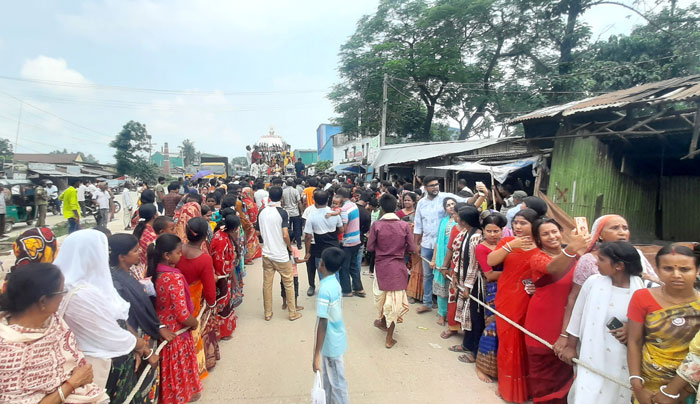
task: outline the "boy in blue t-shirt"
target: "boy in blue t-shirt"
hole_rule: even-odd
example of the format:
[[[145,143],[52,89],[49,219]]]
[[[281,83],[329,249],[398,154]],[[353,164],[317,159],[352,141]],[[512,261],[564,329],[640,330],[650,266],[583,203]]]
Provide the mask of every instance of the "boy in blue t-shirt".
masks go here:
[[[322,252],[319,270],[321,280],[317,300],[317,313],[316,340],[314,350],[313,371],[317,372],[323,368],[323,383],[327,404],[344,404],[349,403],[347,384],[345,377],[343,355],[347,348],[346,332],[343,321],[342,310],[342,290],[336,276],[331,276],[339,271],[345,258],[344,253],[339,247],[329,247]]]

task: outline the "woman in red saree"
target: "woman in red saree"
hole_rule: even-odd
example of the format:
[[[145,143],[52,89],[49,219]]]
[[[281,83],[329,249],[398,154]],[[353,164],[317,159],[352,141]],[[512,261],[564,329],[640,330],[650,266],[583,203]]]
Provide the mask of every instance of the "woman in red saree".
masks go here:
[[[217,278],[217,301],[216,316],[219,329],[219,339],[230,339],[232,334],[236,327],[235,307],[240,304],[242,298],[240,277],[236,270],[240,263],[242,247],[239,234],[241,220],[232,212],[224,216],[222,221],[223,225],[215,234],[211,244],[211,249],[215,274]]]
[[[551,343],[555,342],[559,336],[564,318],[566,304],[573,281],[575,262],[576,254],[584,252],[590,240],[590,236],[572,235],[570,244],[563,250],[561,227],[553,218],[542,218],[531,232],[538,248],[530,259],[530,270],[526,275],[534,283],[536,290],[529,303],[525,320],[525,328]],[[560,360],[552,350],[526,335],[525,339],[528,361],[528,387],[534,403],[566,404],[569,390],[573,382],[573,368],[568,364]],[[565,265],[558,265],[561,261]],[[554,265],[549,265],[554,261]]]
[[[182,245],[182,256],[176,267],[183,275],[187,281],[194,307],[193,315],[198,318],[202,310],[214,310],[216,303],[216,283],[211,256],[202,251],[201,244],[206,243],[207,232],[210,226],[205,218],[200,217],[191,219],[186,226],[188,241]],[[206,378],[209,370],[213,368],[220,356],[217,340],[217,329],[215,316],[205,313],[198,329],[192,331],[194,338],[200,376],[200,380]]]
[[[527,208],[517,213],[513,220],[512,225],[515,237],[506,237],[501,240],[495,250],[488,255],[487,262],[491,267],[503,264],[503,271],[498,281],[498,288],[495,299],[496,306],[501,313],[521,325],[525,323],[525,318],[530,297],[525,291],[523,284],[524,276],[530,268],[529,259],[538,252],[532,238],[532,226],[539,218],[538,213],[531,209]],[[527,357],[524,334],[498,316],[497,321],[497,332],[499,343],[497,355],[498,363],[498,386],[501,397],[506,401],[521,403],[527,402],[530,396],[527,383]]]
[[[242,217],[248,220],[241,220],[245,231],[247,251],[245,257],[245,263],[248,264],[254,259],[262,257],[262,250],[259,243],[255,229],[255,224],[257,221],[258,213],[258,209],[254,199],[252,188],[247,187],[242,190],[242,204],[244,209],[239,210],[237,205],[237,210]]]

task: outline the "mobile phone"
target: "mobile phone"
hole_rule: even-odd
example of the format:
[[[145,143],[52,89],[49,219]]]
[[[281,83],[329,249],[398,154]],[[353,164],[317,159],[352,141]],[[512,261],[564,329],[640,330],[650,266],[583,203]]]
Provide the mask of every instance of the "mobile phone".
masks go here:
[[[588,235],[589,233],[588,225],[586,217],[576,217],[574,218],[577,232],[577,234],[584,236]]]
[[[608,322],[606,325],[607,328],[612,331],[623,327],[624,326],[622,322],[617,318],[616,317],[612,317]]]
[[[529,279],[523,279],[522,282],[524,286],[534,286],[532,279],[527,278]]]

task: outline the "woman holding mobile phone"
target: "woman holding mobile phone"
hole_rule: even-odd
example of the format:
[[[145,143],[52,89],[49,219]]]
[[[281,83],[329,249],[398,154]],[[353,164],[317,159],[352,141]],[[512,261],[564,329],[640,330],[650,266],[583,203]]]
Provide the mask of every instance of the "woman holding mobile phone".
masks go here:
[[[598,274],[590,276],[583,285],[576,301],[566,332],[567,346],[559,358],[572,365],[572,358],[577,357],[598,369],[602,369],[621,380],[626,380],[630,377],[627,365],[627,309],[632,296],[636,291],[644,287],[641,277],[642,269],[637,250],[625,240],[601,244],[598,251]],[[577,367],[577,376],[570,390],[568,397],[568,404],[597,402],[601,404],[626,403],[630,402],[632,394],[630,390],[608,380],[582,367]]]
[[[519,324],[523,325],[530,297],[525,291],[522,283],[523,275],[528,271],[530,258],[538,251],[532,239],[532,229],[540,216],[534,209],[524,208],[515,215],[512,224],[515,237],[503,237],[495,250],[488,255],[487,264],[492,267],[503,263],[503,271],[498,281],[495,304],[499,311]],[[527,382],[527,355],[525,347],[524,334],[499,317],[496,319],[499,344],[497,353],[498,375],[498,387],[500,395],[505,401],[521,403],[528,401],[530,397]]]

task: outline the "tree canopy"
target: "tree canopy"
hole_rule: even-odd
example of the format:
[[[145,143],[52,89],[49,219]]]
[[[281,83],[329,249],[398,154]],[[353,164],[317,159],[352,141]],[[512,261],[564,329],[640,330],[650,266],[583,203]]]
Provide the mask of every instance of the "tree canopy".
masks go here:
[[[116,149],[114,156],[116,161],[116,166],[118,174],[124,174],[139,178],[148,182],[154,182],[158,173],[157,167],[149,161],[146,153],[150,150],[151,137],[146,130],[146,125],[135,121],[130,121],[124,125],[122,129],[116,137],[110,144],[111,147]]]
[[[188,167],[194,164],[196,156],[196,150],[194,146],[194,142],[189,139],[185,139],[179,147],[183,157],[183,161],[184,167]]]
[[[645,23],[636,27],[627,35],[615,35],[603,40],[591,38],[591,29],[583,20],[585,13],[603,4],[616,5],[622,13],[641,13],[626,4],[603,0],[381,0],[375,14],[360,18],[355,32],[340,49],[339,69],[341,81],[335,85],[329,95],[337,115],[334,121],[349,135],[375,136],[381,130],[382,88],[384,74],[389,74],[387,118],[387,136],[421,141],[442,139],[440,127],[449,123],[459,127],[461,139],[488,134],[514,116],[539,108],[629,87],[647,82],[700,73],[700,8],[694,4],[686,8],[677,7],[676,2],[661,0],[655,12],[643,16]]]

